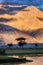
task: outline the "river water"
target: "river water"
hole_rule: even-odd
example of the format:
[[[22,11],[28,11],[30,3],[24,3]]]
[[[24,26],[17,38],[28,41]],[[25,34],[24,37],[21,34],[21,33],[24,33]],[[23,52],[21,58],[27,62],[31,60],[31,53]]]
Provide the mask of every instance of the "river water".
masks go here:
[[[29,62],[23,63],[1,63],[0,65],[43,65],[43,56],[39,57],[25,57],[29,60],[33,60],[33,62]]]

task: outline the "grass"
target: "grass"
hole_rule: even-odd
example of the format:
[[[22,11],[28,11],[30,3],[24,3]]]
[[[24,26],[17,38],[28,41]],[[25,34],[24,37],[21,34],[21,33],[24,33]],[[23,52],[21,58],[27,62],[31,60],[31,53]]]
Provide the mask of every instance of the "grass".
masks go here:
[[[19,48],[14,48],[16,49],[12,48],[14,49],[10,48],[9,48],[5,49],[5,56],[6,55],[20,55],[18,56],[23,55],[35,55],[37,54],[40,55],[38,54],[43,55],[43,48],[21,48],[23,49]],[[4,49],[0,49],[0,50],[4,50]]]
[[[5,50],[6,52],[6,54],[43,54],[43,48],[9,48],[5,49],[0,49],[1,50]]]
[[[21,48],[23,49],[19,48],[14,49],[10,48],[6,48],[8,49],[0,49],[1,50],[5,50],[5,54],[3,55],[4,54],[1,55],[0,53],[0,62],[11,62],[12,60],[12,62],[16,61],[14,62],[18,61],[19,63],[20,59],[20,58],[24,58],[22,57],[27,55],[28,56],[33,56],[31,57],[36,56],[43,56],[43,48],[28,48],[30,49],[26,48]],[[14,57],[16,58],[10,57],[8,56],[14,56],[12,55],[19,56],[19,58],[18,58]]]

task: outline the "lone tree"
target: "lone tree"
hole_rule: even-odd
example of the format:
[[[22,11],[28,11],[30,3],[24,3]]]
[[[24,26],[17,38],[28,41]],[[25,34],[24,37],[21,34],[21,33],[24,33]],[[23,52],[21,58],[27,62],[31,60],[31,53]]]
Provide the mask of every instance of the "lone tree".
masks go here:
[[[38,44],[36,42],[35,45],[36,49],[38,46]]]
[[[18,44],[20,48],[24,48],[22,47],[26,44],[25,40],[27,40],[23,37],[19,37],[21,38],[16,38],[17,41],[19,41]]]
[[[6,45],[8,45],[10,47],[14,45],[11,43]]]

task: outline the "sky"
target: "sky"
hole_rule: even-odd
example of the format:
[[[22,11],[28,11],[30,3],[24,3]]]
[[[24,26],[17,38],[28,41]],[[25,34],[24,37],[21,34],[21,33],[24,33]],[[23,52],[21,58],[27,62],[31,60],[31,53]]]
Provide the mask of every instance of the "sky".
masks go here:
[[[3,1],[1,0],[0,0],[1,3]]]
[[[43,11],[43,0],[6,0],[7,1],[5,2],[15,3],[27,5],[30,6],[28,5],[33,5],[37,7],[39,9]],[[0,3],[5,1],[5,0],[0,0]]]

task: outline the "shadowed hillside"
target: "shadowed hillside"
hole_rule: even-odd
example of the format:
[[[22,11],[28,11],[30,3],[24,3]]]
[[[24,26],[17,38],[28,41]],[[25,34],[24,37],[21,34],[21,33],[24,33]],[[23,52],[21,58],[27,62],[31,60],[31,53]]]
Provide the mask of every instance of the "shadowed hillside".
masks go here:
[[[26,34],[23,32],[17,29],[10,26],[5,25],[1,24],[0,25],[0,40],[4,41],[6,44],[9,43],[15,43],[16,42],[17,44],[16,38],[23,37],[25,37],[27,42],[34,42],[32,43],[37,42],[37,40],[31,36],[27,34]]]
[[[0,22],[8,22],[14,20],[13,18],[7,19],[9,18],[0,18]]]
[[[19,30],[10,26],[2,24],[0,24],[0,32],[15,32],[13,31],[18,32]]]
[[[0,4],[1,8],[0,6],[0,15],[4,14],[8,14],[11,15],[15,14],[19,11],[20,11],[27,6],[23,5],[21,5],[17,4],[19,5],[13,4]]]
[[[38,42],[43,42],[43,28],[36,30],[31,33],[31,35],[37,39],[38,40],[40,41]]]

